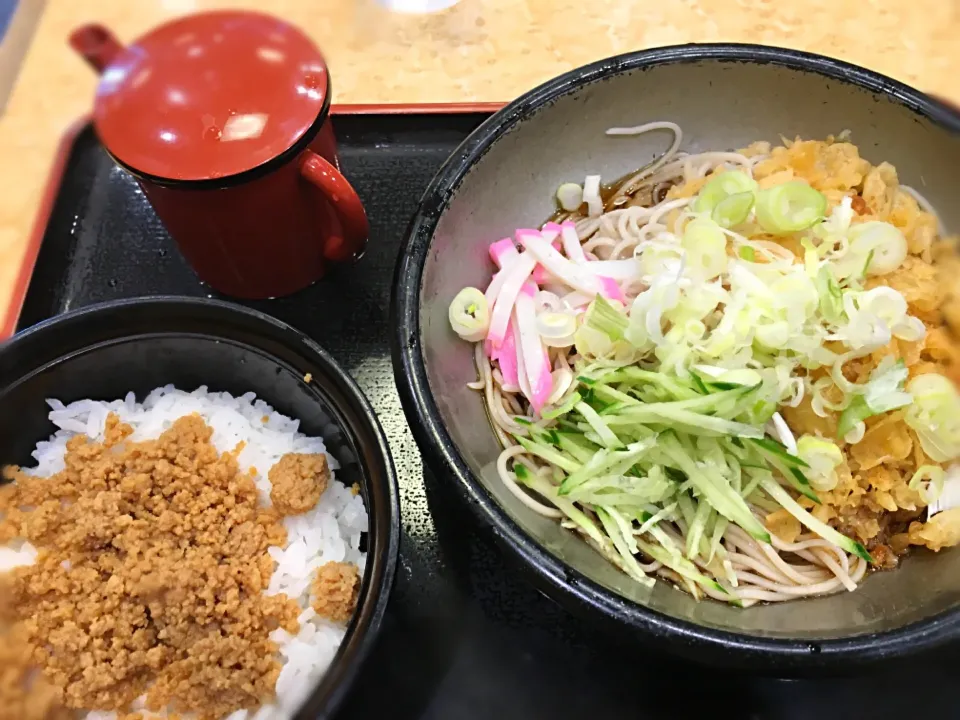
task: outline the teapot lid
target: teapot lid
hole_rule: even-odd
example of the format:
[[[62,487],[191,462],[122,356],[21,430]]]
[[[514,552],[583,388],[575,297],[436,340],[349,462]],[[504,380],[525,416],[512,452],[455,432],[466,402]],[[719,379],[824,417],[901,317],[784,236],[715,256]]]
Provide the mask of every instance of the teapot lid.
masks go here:
[[[324,120],[329,101],[329,78],[325,61],[313,43],[295,27],[266,15],[250,12],[222,11],[191,15],[160,26],[118,53],[103,71],[96,95],[94,122],[99,137],[113,157],[137,174],[164,180],[198,181],[229,177],[260,166],[282,155]]]

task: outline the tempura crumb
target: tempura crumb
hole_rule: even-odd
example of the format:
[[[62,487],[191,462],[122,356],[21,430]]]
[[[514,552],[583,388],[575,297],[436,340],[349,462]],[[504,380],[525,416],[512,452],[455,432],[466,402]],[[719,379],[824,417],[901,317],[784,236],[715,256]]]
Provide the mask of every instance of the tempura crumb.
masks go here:
[[[359,594],[359,572],[357,566],[351,563],[329,562],[319,568],[311,586],[312,606],[317,614],[335,622],[345,622],[350,619],[357,605]]]
[[[303,379],[305,383],[309,384],[312,380],[312,373],[307,372],[304,376]]]
[[[355,483],[351,486],[350,490],[353,496],[355,496],[359,495],[361,489],[359,483]]]
[[[326,457],[323,453],[311,454],[288,453],[281,458],[269,471],[268,477],[271,484],[271,500],[277,512],[285,516],[301,514],[315,507],[328,484],[329,474]]]
[[[0,493],[0,537],[28,539],[39,551],[35,565],[15,569],[6,577],[10,607],[37,664],[67,709],[116,711],[120,717],[135,717],[131,703],[146,694],[146,709],[215,720],[243,708],[255,708],[272,699],[281,665],[270,633],[278,627],[297,633],[300,605],[283,595],[263,596],[275,565],[267,550],[287,542],[278,512],[260,507],[252,475],[240,472],[235,453],[219,454],[210,441],[212,430],[198,414],[181,418],[156,441],[129,442],[130,427],[109,416],[103,445],[80,435],[68,441],[64,470],[49,478],[37,478],[9,469],[16,482]],[[8,708],[8,688],[1,687],[0,707]]]

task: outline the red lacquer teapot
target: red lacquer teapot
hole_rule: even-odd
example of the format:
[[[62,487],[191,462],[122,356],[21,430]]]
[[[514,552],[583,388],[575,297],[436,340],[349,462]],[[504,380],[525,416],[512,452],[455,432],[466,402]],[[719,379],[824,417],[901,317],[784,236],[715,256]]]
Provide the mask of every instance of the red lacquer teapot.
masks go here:
[[[116,162],[134,175],[163,223],[201,279],[219,292],[243,298],[266,298],[290,294],[321,278],[329,261],[344,261],[359,256],[367,240],[368,223],[360,198],[338,169],[336,143],[329,118],[330,75],[321,53],[303,33],[283,21],[259,13],[226,11],[187,16],[161,26],[125,47],[105,28],[93,24],[77,29],[69,42],[100,74],[93,115],[97,135]]]

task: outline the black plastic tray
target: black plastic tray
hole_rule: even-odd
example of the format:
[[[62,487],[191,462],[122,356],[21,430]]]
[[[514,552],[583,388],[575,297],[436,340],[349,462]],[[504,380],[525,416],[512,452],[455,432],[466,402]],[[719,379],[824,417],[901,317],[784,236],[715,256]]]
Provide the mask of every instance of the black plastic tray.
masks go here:
[[[326,347],[356,379],[371,400],[386,430],[400,477],[403,521],[400,567],[382,638],[342,715],[349,720],[388,718],[392,720],[496,720],[725,717],[749,719],[904,718],[922,710],[941,718],[960,718],[952,682],[959,654],[909,661],[864,676],[830,680],[788,681],[732,675],[685,664],[599,634],[530,588],[504,563],[491,538],[473,526],[439,481],[424,473],[395,391],[389,352],[389,296],[394,258],[408,221],[431,175],[485,115],[481,113],[420,112],[412,114],[335,115],[343,169],[360,193],[371,219],[369,251],[357,265],[331,273],[324,281],[287,299],[248,304],[300,328]],[[23,328],[58,313],[98,301],[147,294],[210,295],[182,259],[134,181],[111,162],[89,127],[80,130],[69,149],[17,327]]]

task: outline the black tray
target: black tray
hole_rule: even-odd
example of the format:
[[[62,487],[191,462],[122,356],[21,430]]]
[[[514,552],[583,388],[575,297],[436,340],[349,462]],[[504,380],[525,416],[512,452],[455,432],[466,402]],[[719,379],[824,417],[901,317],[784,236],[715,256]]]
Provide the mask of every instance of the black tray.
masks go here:
[[[503,561],[490,537],[473,526],[439,481],[422,472],[420,458],[403,417],[393,380],[388,341],[390,282],[397,248],[420,195],[437,167],[486,116],[481,113],[420,112],[413,114],[339,115],[334,120],[344,170],[366,205],[371,225],[370,249],[359,264],[333,273],[321,283],[284,300],[247,303],[300,328],[320,342],[351,372],[372,402],[388,435],[400,478],[403,521],[400,568],[381,641],[341,716],[350,720],[381,718],[400,720],[548,719],[730,717],[748,719],[894,718],[902,720],[920,709],[942,718],[960,717],[951,682],[958,654],[904,663],[863,677],[810,681],[785,681],[731,675],[681,663],[613,638],[602,637],[526,585]],[[110,161],[89,127],[81,130],[70,147],[17,327],[23,328],[60,312],[99,301],[145,294],[210,295],[182,259],[133,180]]]

